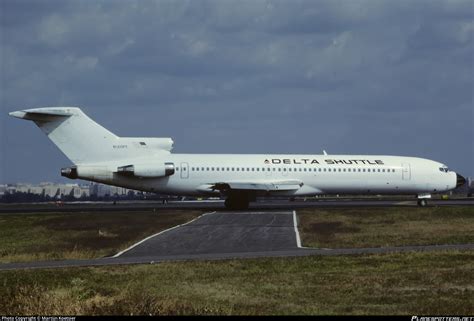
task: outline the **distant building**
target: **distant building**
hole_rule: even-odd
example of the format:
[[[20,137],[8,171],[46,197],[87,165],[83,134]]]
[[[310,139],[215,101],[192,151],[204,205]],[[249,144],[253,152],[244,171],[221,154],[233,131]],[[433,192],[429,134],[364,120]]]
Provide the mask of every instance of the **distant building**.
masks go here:
[[[102,184],[92,183],[89,187],[89,194],[92,196],[100,197],[111,196],[126,196],[130,194],[130,192],[134,195],[135,195],[137,191],[128,189],[121,187],[106,185]]]
[[[68,184],[60,184],[48,182],[43,182],[37,185],[26,183],[22,183],[3,185],[0,186],[0,195],[3,195],[7,192],[11,194],[18,193],[28,193],[38,195],[42,195],[47,196],[51,198],[60,198],[71,195],[75,198],[88,197],[90,194],[88,185]]]

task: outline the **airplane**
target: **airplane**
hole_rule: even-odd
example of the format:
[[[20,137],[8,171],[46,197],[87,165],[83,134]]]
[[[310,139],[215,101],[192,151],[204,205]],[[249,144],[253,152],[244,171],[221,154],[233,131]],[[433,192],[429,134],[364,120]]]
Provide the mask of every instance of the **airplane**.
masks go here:
[[[419,206],[425,206],[432,193],[446,192],[464,184],[467,180],[443,164],[432,160],[414,157],[363,155],[329,155],[325,152],[321,155],[219,154],[172,154],[173,142],[172,138],[119,137],[90,119],[79,107],[44,107],[10,112],[10,116],[33,121],[64,154],[75,165],[61,169],[61,175],[71,179],[82,179],[142,191],[182,196],[225,196],[225,208],[238,210],[248,208],[251,201],[255,201],[257,196],[272,196],[293,198],[299,196],[310,196],[336,194],[401,194],[416,195]]]

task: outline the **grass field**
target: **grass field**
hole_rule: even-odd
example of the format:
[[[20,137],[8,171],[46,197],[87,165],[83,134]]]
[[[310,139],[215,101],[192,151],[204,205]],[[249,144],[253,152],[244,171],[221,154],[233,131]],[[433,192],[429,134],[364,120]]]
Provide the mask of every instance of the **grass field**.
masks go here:
[[[94,258],[112,255],[145,237],[176,225],[184,223],[203,213],[199,211],[179,210],[158,210],[160,211],[103,213],[99,212],[35,214],[22,214],[0,215],[0,263],[45,260],[57,260],[75,258]]]
[[[474,311],[474,273],[474,252],[449,251],[445,252],[352,256],[284,258],[198,262],[165,263],[156,265],[115,266],[87,268],[69,268],[49,270],[25,270],[0,272],[0,315],[75,314],[240,314],[341,314],[472,315]]]
[[[96,258],[112,255],[147,236],[176,225],[184,223],[203,213],[199,211],[179,210],[159,210],[157,211],[103,213],[98,212],[0,215],[0,263],[46,260],[77,259]],[[298,210],[299,228],[303,245],[310,247],[337,248],[441,244],[474,243],[474,207],[440,207],[418,208],[411,207],[377,208],[324,208]]]
[[[379,208],[343,208],[311,209],[301,210],[297,212],[299,220],[299,229],[303,245],[308,247],[331,248],[377,247],[390,246],[451,244],[474,243],[474,206],[460,206],[458,207],[433,207],[421,208],[413,207],[407,208],[401,207]]]
[[[474,313],[474,251],[443,251],[438,252],[326,257],[272,258],[214,261],[196,261],[150,265],[107,266],[101,267],[0,271],[0,315],[103,314],[242,314],[391,314],[470,315]],[[197,217],[201,211],[162,210],[153,212],[19,214],[0,215],[0,262],[99,257],[113,254],[146,236]],[[472,207],[440,207],[418,208],[401,208],[311,209],[298,211],[300,231],[305,246],[328,247],[354,247],[398,245],[473,243],[474,213]]]

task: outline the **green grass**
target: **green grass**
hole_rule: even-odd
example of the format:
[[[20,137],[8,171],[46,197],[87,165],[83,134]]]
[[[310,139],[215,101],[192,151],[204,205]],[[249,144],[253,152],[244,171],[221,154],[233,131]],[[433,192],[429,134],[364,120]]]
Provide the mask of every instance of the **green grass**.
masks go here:
[[[147,236],[176,225],[184,223],[200,215],[200,211],[174,210],[160,210],[156,211],[103,213],[99,212],[0,215],[0,263],[46,260],[77,259],[95,258],[112,255]],[[384,208],[322,208],[298,210],[300,232],[304,246],[330,248],[370,247],[414,245],[474,243],[474,207],[438,207],[420,208],[406,207]]]
[[[276,314],[347,314],[470,315],[474,313],[474,251],[442,251],[438,252],[326,257],[272,258],[214,261],[196,261],[173,263],[76,268],[0,271],[0,315],[134,314],[225,314],[255,315]],[[162,210],[158,212],[45,214],[16,214],[0,216],[0,262],[99,257],[113,254],[148,235],[195,218],[200,212]],[[304,245],[320,247],[352,247],[429,244],[473,243],[473,209],[468,207],[312,209],[297,211]]]
[[[297,211],[299,222],[299,229],[303,245],[308,247],[331,248],[373,247],[394,246],[474,243],[474,207],[465,206],[463,207],[439,207],[417,208],[410,207],[374,208],[346,208],[308,209]]]
[[[44,270],[0,271],[0,315],[11,314],[33,315],[70,314],[237,314],[245,315],[280,314],[344,314],[471,315],[474,311],[473,301],[474,293],[474,252],[451,251],[443,252],[353,256],[282,258],[196,262],[166,263],[155,265],[117,266]]]
[[[100,212],[33,214],[13,214],[0,216],[0,263],[45,260],[77,259],[94,258],[112,255],[149,235],[153,234],[176,225],[184,223],[200,215],[200,211],[159,210],[155,211],[106,213]]]

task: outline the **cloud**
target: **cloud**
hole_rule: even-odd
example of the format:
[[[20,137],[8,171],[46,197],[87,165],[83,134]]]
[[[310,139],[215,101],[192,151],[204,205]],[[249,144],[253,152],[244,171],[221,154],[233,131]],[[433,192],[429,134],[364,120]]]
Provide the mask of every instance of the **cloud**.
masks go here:
[[[6,112],[13,109],[55,105],[81,105],[89,114],[120,134],[174,136],[177,150],[183,152],[319,152],[323,147],[334,152],[408,154],[442,160],[474,177],[472,149],[461,154],[451,142],[454,138],[461,146],[473,145],[473,1],[290,1],[211,1],[53,1],[3,0],[1,6],[2,102],[4,111],[0,117],[4,133],[3,148],[8,144],[9,154],[4,156],[0,181],[56,179],[58,162],[65,162],[32,125],[6,118]],[[43,172],[32,170],[31,159],[39,158]],[[34,148],[24,148],[33,141]]]

